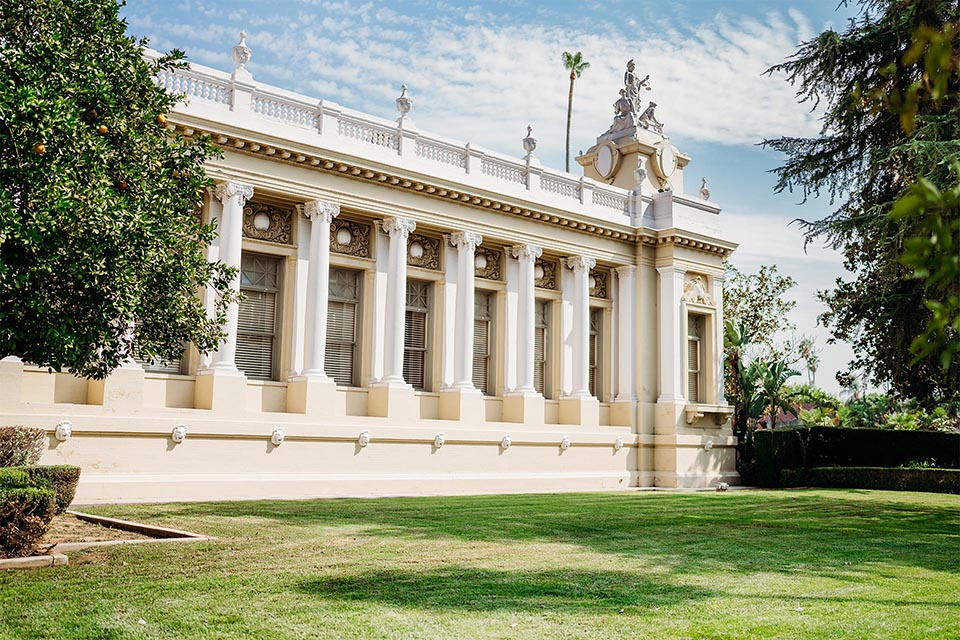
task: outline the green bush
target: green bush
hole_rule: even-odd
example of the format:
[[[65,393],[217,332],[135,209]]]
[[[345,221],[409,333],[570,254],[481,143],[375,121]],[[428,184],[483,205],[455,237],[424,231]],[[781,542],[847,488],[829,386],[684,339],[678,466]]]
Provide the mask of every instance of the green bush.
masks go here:
[[[888,396],[880,394],[868,394],[858,399],[851,401],[839,409],[842,427],[864,429],[881,427],[885,424],[884,418],[896,405]]]
[[[47,445],[46,432],[42,429],[19,426],[0,427],[0,467],[4,467],[28,465],[36,465]]]
[[[0,488],[0,557],[19,557],[29,555],[34,552],[37,543],[47,531],[55,510],[55,492],[47,488],[28,487],[26,488]]]
[[[11,488],[26,488],[32,486],[31,478],[28,473],[19,467],[0,467],[0,489]]]
[[[960,494],[960,470],[952,469],[860,467],[814,467],[816,468],[784,469],[781,473],[780,483],[784,486],[806,486],[930,492]]]
[[[55,511],[56,515],[62,514],[69,506],[73,500],[81,471],[79,467],[67,465],[50,465],[48,466],[40,466],[22,467],[23,472],[28,476],[31,486],[48,488],[53,490],[56,495]]]

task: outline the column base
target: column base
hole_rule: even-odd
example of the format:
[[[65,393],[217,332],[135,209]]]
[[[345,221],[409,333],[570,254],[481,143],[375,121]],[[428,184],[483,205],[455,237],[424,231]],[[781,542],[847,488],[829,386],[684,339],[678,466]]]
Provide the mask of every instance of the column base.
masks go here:
[[[419,403],[412,386],[408,384],[392,382],[385,383],[381,382],[370,386],[367,393],[368,416],[405,420],[414,420],[419,419]]]
[[[592,396],[570,396],[572,397],[561,398],[559,402],[559,420],[561,424],[580,425],[584,427],[599,427],[599,403],[598,399]]]
[[[138,410],[143,407],[144,385],[144,370],[139,364],[121,366],[110,373],[107,378],[100,380],[87,380],[87,405],[98,405],[125,410]]]
[[[195,379],[194,408],[226,413],[244,413],[246,409],[247,378],[242,372],[219,369],[205,369],[198,372]]]
[[[291,378],[288,382],[286,408],[288,413],[292,413],[319,416],[337,417],[346,415],[344,395],[336,391],[336,382],[331,378],[312,376],[299,376]]]
[[[610,406],[610,424],[613,426],[628,426],[635,427],[637,423],[637,409],[638,405],[635,400],[615,400]]]
[[[446,420],[470,420],[474,422],[481,422],[485,421],[486,412],[484,396],[480,391],[474,388],[450,388],[442,391],[439,395],[439,418]]]
[[[0,360],[0,406],[12,408],[18,406],[22,401],[22,397],[24,370],[24,366],[22,360],[14,356],[9,356]]]
[[[504,395],[502,406],[502,420],[506,422],[519,423],[533,425],[544,425],[544,397],[538,393],[520,392]]]

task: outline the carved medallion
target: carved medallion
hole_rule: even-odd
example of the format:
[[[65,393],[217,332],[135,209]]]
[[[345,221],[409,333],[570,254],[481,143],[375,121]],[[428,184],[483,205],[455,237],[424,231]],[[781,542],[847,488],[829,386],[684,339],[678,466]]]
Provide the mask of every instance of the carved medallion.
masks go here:
[[[606,299],[608,290],[607,285],[609,273],[605,270],[590,270],[589,283],[590,287],[589,296],[599,298]]]
[[[366,258],[370,257],[370,225],[335,217],[331,224],[330,247],[331,252]]]
[[[407,246],[407,265],[436,270],[440,270],[440,240],[419,234],[410,234]]]
[[[291,244],[291,223],[293,216],[293,210],[257,202],[249,202],[243,209],[243,236],[281,244]]]
[[[481,278],[492,280],[501,280],[501,262],[503,253],[502,250],[483,247],[477,247],[475,254],[475,276]]]
[[[535,286],[543,289],[556,290],[557,286],[556,278],[557,264],[555,261],[544,259],[538,259],[535,264]]]

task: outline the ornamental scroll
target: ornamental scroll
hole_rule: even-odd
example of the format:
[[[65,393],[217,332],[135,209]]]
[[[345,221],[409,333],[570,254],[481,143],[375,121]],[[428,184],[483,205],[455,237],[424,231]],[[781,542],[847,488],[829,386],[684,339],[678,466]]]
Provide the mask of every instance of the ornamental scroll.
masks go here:
[[[249,202],[243,209],[243,235],[250,238],[282,244],[292,244],[291,230],[293,215],[293,210],[263,203],[255,202]]]

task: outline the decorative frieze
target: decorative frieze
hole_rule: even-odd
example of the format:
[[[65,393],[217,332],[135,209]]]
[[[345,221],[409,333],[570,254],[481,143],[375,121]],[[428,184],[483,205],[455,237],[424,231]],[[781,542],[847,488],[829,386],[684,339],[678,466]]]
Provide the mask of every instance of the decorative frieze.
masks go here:
[[[259,202],[249,202],[243,209],[243,235],[250,238],[282,244],[292,244],[291,232],[293,213],[293,209],[284,208]]]
[[[536,261],[535,266],[535,286],[542,289],[557,290],[557,280],[556,275],[558,263],[555,261],[541,258]]]
[[[407,246],[407,265],[414,266],[434,270],[440,270],[440,261],[441,243],[439,239],[426,236],[419,234],[411,234]]]
[[[608,299],[608,278],[609,272],[604,269],[595,270],[590,271],[589,284],[589,296],[597,298],[604,299]]]
[[[371,229],[369,225],[345,219],[336,218],[331,222],[330,250],[336,253],[365,258],[370,257],[370,237]]]
[[[501,265],[503,253],[501,250],[484,247],[481,246],[476,248],[475,259],[475,276],[481,278],[498,281],[502,279],[502,272]]]
[[[683,290],[683,301],[710,306],[714,306],[714,301],[707,288],[706,278],[699,274],[688,274],[685,279]]]

